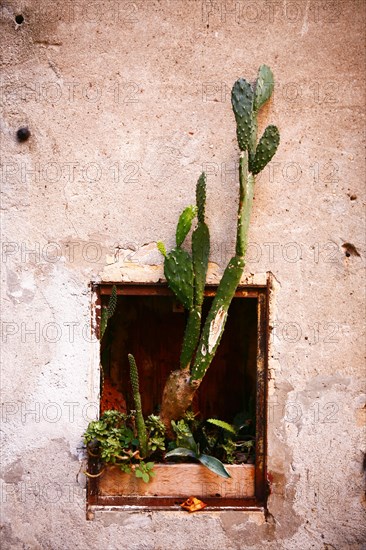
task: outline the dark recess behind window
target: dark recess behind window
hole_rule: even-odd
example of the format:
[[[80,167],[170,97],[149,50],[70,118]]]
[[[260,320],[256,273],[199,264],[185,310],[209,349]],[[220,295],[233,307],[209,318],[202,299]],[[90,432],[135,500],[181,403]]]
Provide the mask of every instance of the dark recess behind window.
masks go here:
[[[103,347],[110,346],[104,365],[105,375],[124,397],[128,408],[134,408],[129,383],[129,370],[127,354],[131,353],[135,356],[139,371],[144,415],[157,413],[165,381],[171,370],[178,368],[186,316],[171,296],[119,296],[116,313],[109,323],[109,338],[107,334]],[[234,298],[230,308],[225,331],[216,355],[203,381],[194,404],[194,409],[202,418],[216,417],[231,422],[236,414],[248,408],[249,398],[255,403],[257,333],[257,300],[253,298]],[[208,310],[213,298],[207,297],[205,301],[204,316]]]

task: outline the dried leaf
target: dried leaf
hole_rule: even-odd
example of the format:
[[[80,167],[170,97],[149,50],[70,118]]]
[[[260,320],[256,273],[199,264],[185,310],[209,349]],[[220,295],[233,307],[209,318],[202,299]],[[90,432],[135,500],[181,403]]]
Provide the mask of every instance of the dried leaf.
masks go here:
[[[189,497],[187,500],[180,505],[181,507],[189,512],[195,512],[203,509],[208,505],[203,502],[195,497]]]

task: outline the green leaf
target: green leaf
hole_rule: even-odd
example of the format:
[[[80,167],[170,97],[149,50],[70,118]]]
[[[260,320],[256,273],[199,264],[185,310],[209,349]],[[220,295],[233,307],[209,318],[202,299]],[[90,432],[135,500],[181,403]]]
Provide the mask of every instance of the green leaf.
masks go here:
[[[197,457],[199,461],[213,472],[218,475],[224,478],[231,478],[231,476],[227,470],[222,462],[216,458],[212,456],[204,455],[206,454],[202,454],[198,457]]]
[[[172,450],[165,454],[165,458],[176,457],[188,457],[197,458],[197,456],[195,452],[191,450],[186,448],[179,447],[177,448]]]
[[[259,69],[256,84],[254,98],[253,107],[255,111],[258,111],[271,96],[274,88],[274,79],[273,74],[270,68],[265,65],[261,65]]]
[[[150,479],[149,476],[149,474],[145,472],[142,474],[142,478],[145,483],[148,483]]]
[[[208,419],[207,422],[219,427],[234,434],[236,434],[236,432],[235,427],[231,425],[224,421],[212,418],[210,419]]]
[[[197,445],[193,437],[193,435],[187,423],[182,419],[177,422],[171,421],[172,426],[174,431],[177,435],[176,445],[179,447],[187,448],[197,454],[198,450]]]
[[[187,236],[187,235],[190,230],[193,220],[196,215],[197,211],[197,206],[188,206],[184,210],[180,216],[177,226],[176,233],[176,243],[179,248]]]
[[[158,241],[157,243],[157,247],[160,253],[165,257],[167,256],[166,248],[163,242],[162,241]]]

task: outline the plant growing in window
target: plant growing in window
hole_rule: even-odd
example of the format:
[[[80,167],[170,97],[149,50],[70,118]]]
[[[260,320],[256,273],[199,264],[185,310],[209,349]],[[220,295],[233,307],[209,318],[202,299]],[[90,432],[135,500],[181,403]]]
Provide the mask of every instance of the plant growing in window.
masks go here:
[[[274,86],[273,74],[267,65],[261,65],[256,81],[253,85],[243,79],[236,80],[232,89],[232,105],[236,121],[238,145],[240,149],[239,166],[239,200],[236,224],[236,243],[235,252],[225,269],[211,306],[205,319],[203,313],[204,294],[210,249],[210,239],[209,230],[205,221],[206,181],[204,172],[199,178],[196,187],[196,205],[185,208],[179,218],[176,230],[176,246],[168,253],[163,243],[159,242],[158,247],[164,258],[164,272],[168,285],[188,313],[178,369],[173,370],[167,378],[163,392],[159,416],[153,414],[145,421],[142,410],[137,367],[133,356],[129,354],[130,374],[135,409],[125,414],[108,411],[97,421],[90,423],[84,438],[90,453],[98,454],[102,462],[118,464],[124,472],[133,472],[147,482],[153,475],[152,468],[153,462],[172,458],[197,460],[222,477],[229,477],[224,463],[253,462],[254,434],[247,428],[253,424],[253,411],[248,410],[237,417],[232,424],[213,418],[198,420],[190,409],[194,397],[213,360],[223,334],[230,305],[243,275],[250,217],[254,193],[255,177],[271,160],[279,145],[279,132],[275,126],[268,126],[258,141],[257,136],[257,119],[259,110],[270,97]],[[116,293],[112,292],[109,305],[102,311],[101,338],[105,332],[108,322],[115,309]],[[182,246],[192,227],[195,222],[190,253]]]

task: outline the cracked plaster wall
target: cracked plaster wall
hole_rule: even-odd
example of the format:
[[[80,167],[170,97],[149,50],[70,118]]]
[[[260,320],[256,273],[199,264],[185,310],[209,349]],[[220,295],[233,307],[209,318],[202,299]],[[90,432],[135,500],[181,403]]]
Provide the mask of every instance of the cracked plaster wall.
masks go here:
[[[2,299],[2,457],[1,461],[2,548],[52,549],[87,548],[153,550],[200,548],[207,550],[270,549],[364,549],[362,473],[365,400],[362,381],[362,278],[365,250],[362,216],[364,204],[363,92],[365,4],[360,0],[325,2],[316,0],[209,2],[174,0],[124,1],[0,1],[2,72],[1,83]],[[272,332],[269,363],[268,466],[272,492],[268,502],[269,515],[233,512],[186,515],[182,513],[98,513],[93,523],[85,520],[85,492],[82,480],[75,482],[82,458],[81,433],[96,411],[98,395],[98,345],[89,338],[91,302],[90,281],[157,280],[163,272],[155,244],[159,238],[172,245],[177,214],[194,199],[194,183],[203,168],[208,174],[207,215],[212,237],[210,280],[216,280],[233,250],[237,154],[234,119],[230,105],[230,86],[240,76],[253,79],[261,62],[272,67],[277,82],[274,97],[261,115],[260,128],[271,122],[280,126],[281,148],[272,163],[257,180],[245,280],[261,281],[270,270],[278,281],[271,311]],[[32,137],[22,144],[16,140],[17,128],[28,125]],[[16,15],[25,17],[19,26],[15,21]]]

